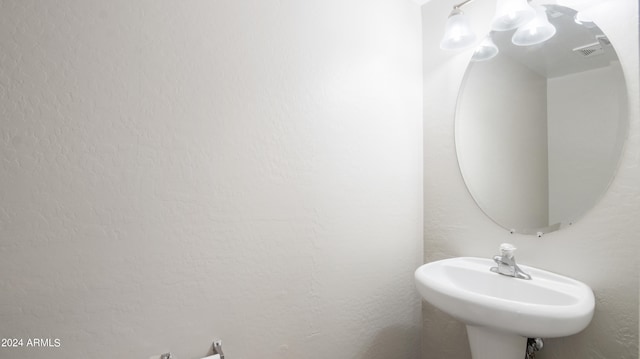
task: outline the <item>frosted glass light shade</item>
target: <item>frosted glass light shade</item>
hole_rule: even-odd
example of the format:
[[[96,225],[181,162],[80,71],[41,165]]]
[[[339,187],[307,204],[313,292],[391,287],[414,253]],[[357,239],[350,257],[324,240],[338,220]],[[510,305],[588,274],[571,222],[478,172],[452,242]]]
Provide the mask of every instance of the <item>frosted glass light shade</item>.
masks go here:
[[[496,56],[499,52],[498,48],[492,40],[491,35],[488,35],[481,43],[476,49],[471,59],[473,61],[484,61],[489,60]]]
[[[448,19],[446,24],[445,33],[440,43],[440,48],[447,50],[458,50],[463,49],[473,44],[476,40],[476,36],[470,25],[469,19],[463,12],[458,9],[454,9]]]
[[[527,0],[498,0],[496,16],[492,19],[492,30],[497,31],[506,31],[514,29],[526,23],[535,17],[536,12],[527,2]]]
[[[539,44],[545,42],[555,35],[556,29],[548,20],[545,7],[539,6],[536,9],[536,15],[534,19],[519,28],[514,34],[512,38],[513,44],[520,46],[527,46]]]

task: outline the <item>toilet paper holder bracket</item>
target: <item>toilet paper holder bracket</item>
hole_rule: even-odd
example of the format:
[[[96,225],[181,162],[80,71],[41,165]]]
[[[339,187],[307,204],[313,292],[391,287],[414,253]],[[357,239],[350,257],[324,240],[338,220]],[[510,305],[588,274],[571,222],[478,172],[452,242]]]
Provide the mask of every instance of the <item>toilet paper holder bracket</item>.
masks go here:
[[[213,354],[218,354],[220,355],[220,359],[224,359],[225,357],[222,348],[222,340],[218,339],[214,339],[213,344]]]
[[[214,339],[212,346],[212,350],[214,355],[218,354],[220,358],[220,359],[224,359],[225,357],[222,348],[222,341],[219,339]],[[168,353],[162,354],[160,355],[160,359],[174,359],[174,358],[170,352]]]

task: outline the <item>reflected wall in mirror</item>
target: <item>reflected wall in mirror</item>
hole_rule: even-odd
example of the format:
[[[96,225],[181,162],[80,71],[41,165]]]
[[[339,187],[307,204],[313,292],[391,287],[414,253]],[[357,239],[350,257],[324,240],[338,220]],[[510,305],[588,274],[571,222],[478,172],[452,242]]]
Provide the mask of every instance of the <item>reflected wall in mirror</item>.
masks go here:
[[[511,41],[514,31],[490,33],[499,50],[498,55],[488,60],[470,62],[459,93],[455,121],[455,139],[459,166],[468,189],[478,205],[495,222],[509,230],[527,234],[552,231],[571,224],[596,204],[608,187],[616,172],[628,130],[626,90],[623,74],[615,50],[602,30],[593,23],[576,21],[576,10],[555,5],[545,5],[549,20],[557,29],[556,34],[544,43],[531,46],[516,46]]]

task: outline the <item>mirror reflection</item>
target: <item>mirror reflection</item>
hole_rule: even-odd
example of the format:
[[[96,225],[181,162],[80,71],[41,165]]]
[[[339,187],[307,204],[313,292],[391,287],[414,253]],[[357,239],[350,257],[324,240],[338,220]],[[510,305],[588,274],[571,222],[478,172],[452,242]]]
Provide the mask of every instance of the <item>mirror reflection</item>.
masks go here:
[[[623,74],[615,50],[606,35],[595,23],[579,19],[575,10],[557,5],[543,5],[548,19],[557,32],[543,43],[530,46],[518,46],[512,40],[515,31],[491,32],[490,37],[498,50],[493,56],[475,57],[468,66],[459,94],[455,122],[456,148],[460,169],[470,193],[483,211],[499,225],[519,233],[549,232],[571,224],[593,206],[607,189],[617,169],[628,127],[626,92]]]

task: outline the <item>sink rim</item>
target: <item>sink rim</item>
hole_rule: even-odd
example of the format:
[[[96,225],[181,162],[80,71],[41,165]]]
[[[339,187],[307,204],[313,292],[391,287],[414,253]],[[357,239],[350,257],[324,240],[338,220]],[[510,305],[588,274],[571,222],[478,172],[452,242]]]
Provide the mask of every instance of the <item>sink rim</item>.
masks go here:
[[[579,281],[559,274],[524,265],[518,265],[532,276],[531,280],[518,279],[490,272],[489,268],[496,265],[491,259],[472,257],[453,257],[424,264],[415,270],[415,283],[422,297],[436,307],[468,325],[488,327],[529,337],[560,337],[574,334],[586,328],[593,316],[595,301],[591,288]],[[460,283],[454,283],[445,272],[448,267],[462,268],[474,272],[500,286],[500,280],[513,286],[531,289],[542,288],[560,293],[573,302],[561,305],[509,299],[488,295],[460,287]]]

